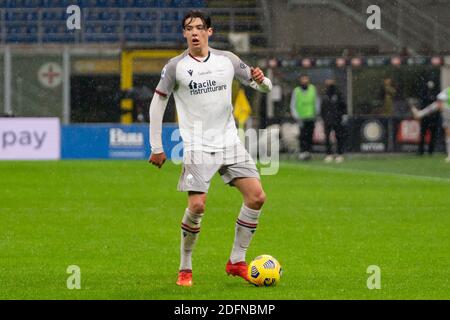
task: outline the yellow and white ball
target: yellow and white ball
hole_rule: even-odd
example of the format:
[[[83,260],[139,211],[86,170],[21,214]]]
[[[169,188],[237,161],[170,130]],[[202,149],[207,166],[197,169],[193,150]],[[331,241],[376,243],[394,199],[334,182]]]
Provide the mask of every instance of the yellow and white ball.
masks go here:
[[[260,255],[251,262],[248,267],[248,273],[250,282],[257,286],[273,286],[277,284],[280,280],[282,273],[282,269],[280,264],[275,258],[270,255]]]

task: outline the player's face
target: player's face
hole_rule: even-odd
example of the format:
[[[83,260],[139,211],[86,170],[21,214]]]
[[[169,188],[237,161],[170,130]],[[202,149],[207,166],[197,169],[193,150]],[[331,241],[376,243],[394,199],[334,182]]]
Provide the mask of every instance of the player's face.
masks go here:
[[[195,18],[191,20],[187,20],[183,31],[183,35],[186,39],[188,44],[189,49],[197,51],[203,48],[208,47],[208,39],[211,34],[212,36],[212,28],[207,28],[206,26],[200,18]]]

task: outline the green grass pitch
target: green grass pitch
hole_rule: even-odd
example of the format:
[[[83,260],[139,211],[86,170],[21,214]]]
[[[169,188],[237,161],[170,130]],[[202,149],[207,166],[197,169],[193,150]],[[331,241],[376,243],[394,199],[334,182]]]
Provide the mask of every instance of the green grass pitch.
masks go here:
[[[260,254],[271,254],[281,262],[284,272],[280,284],[276,287],[258,288],[225,274],[225,264],[229,256],[234,235],[234,225],[241,203],[241,196],[235,189],[224,185],[218,175],[214,178],[208,198],[200,236],[193,258],[194,270],[194,287],[180,288],[175,285],[179,261],[180,221],[186,205],[186,195],[175,190],[181,167],[168,162],[160,171],[143,161],[108,161],[0,162],[0,299],[308,299],[450,299],[450,165],[445,164],[441,156],[418,158],[410,156],[376,157],[378,158],[355,157],[340,165],[326,165],[318,160],[303,164],[292,161],[282,162],[278,175],[261,177],[267,198],[258,228],[247,256],[248,260]],[[66,285],[68,265],[78,265],[81,270],[81,290],[69,290]],[[381,289],[369,290],[367,286],[367,267],[375,264],[381,268]]]

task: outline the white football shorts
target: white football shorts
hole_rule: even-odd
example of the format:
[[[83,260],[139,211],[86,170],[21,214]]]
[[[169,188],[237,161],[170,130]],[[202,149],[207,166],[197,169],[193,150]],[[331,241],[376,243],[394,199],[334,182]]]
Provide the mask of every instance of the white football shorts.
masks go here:
[[[225,184],[233,185],[233,180],[236,178],[253,177],[259,179],[260,177],[254,161],[241,143],[229,147],[222,151],[212,152],[198,150],[184,151],[183,158],[182,170],[177,189],[184,192],[189,191],[202,192],[207,193],[212,179],[216,172],[219,172]]]

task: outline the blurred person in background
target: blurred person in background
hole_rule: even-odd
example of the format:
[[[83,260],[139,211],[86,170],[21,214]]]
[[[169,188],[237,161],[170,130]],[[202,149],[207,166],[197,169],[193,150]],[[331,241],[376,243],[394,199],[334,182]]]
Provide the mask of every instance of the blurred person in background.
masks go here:
[[[432,103],[423,109],[419,111],[416,107],[412,107],[413,116],[417,119],[422,119],[427,116],[436,112],[440,112],[442,117],[442,126],[444,129],[446,134],[445,143],[446,141],[447,158],[445,159],[447,163],[450,163],[450,86],[437,95],[436,101]]]
[[[299,160],[305,161],[311,159],[311,155],[313,140],[313,134],[315,126],[315,121],[320,109],[320,99],[317,95],[316,87],[310,83],[310,78],[306,75],[301,75],[299,79],[299,86],[295,87],[291,96],[290,108],[292,117],[298,121],[300,128],[299,142],[300,146]]]
[[[383,79],[383,84],[380,91],[380,98],[382,102],[383,100],[383,114],[389,116],[393,115],[394,111],[394,99],[396,95],[397,91],[397,90],[394,86],[391,77],[387,77]]]
[[[323,91],[323,95],[321,97],[321,104],[320,113],[324,123],[324,127],[326,142],[326,156],[324,160],[325,162],[329,163],[335,160],[338,164],[344,161],[343,152],[344,154],[344,123],[347,119],[347,107],[340,91],[336,85],[336,80],[331,78],[325,80],[325,87]],[[332,144],[330,136],[332,131],[334,131],[336,137],[337,145],[336,151],[337,155],[336,157],[333,156],[332,149]]]
[[[440,112],[435,112],[421,118],[421,122],[420,139],[419,146],[418,155],[423,155],[424,151],[425,137],[428,129],[430,133],[430,139],[428,147],[428,153],[430,156],[434,152],[434,148],[439,128],[441,124],[441,116]],[[430,80],[426,84],[420,94],[421,106],[421,110],[435,101],[439,93],[439,89],[436,85],[435,82]]]

